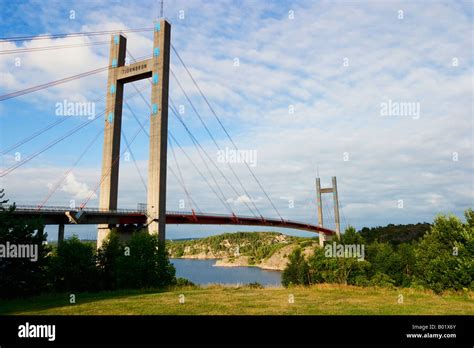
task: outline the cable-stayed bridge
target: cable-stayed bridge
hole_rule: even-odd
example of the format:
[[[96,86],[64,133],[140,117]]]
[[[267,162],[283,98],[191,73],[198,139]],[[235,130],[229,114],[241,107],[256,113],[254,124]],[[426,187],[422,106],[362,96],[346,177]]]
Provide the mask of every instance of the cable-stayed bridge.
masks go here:
[[[319,233],[322,242],[340,233],[339,210],[336,181],[334,176],[332,188],[321,188],[319,178],[316,183],[318,219],[317,225],[288,220],[283,218],[264,186],[250,165],[243,161],[248,173],[276,214],[277,218],[264,217],[248,191],[245,182],[230,163],[226,163],[231,176],[225,174],[186,123],[169,93],[169,80],[171,76],[190,105],[206,133],[217,150],[221,149],[214,135],[169,64],[172,51],[191,80],[198,93],[235,151],[239,151],[237,144],[223,123],[189,69],[171,42],[171,24],[162,18],[151,28],[132,29],[115,32],[111,31],[49,35],[0,39],[4,41],[41,40],[47,38],[90,36],[112,34],[110,41],[97,41],[92,43],[48,46],[0,51],[0,55],[72,48],[110,43],[109,65],[86,72],[0,96],[0,102],[107,71],[108,75],[106,96],[97,100],[105,100],[106,108],[96,117],[87,120],[54,139],[25,158],[1,170],[0,177],[11,175],[16,170],[99,119],[104,122],[104,126],[77,155],[76,161],[59,179],[40,203],[29,206],[17,206],[14,214],[21,218],[42,217],[45,224],[59,225],[58,240],[64,238],[64,224],[98,224],[98,247],[112,227],[125,234],[131,228],[147,228],[150,233],[158,233],[161,240],[165,239],[166,224],[241,225],[283,227]],[[101,135],[103,136],[102,173],[94,189],[77,208],[53,206],[46,205],[50,199],[64,183],[67,177],[94,146]],[[130,153],[147,194],[147,203],[136,209],[119,209],[118,202],[119,163],[126,150]],[[175,149],[180,149],[228,214],[215,214],[201,211],[183,178],[182,171],[176,158]],[[184,192],[189,205],[192,209],[188,212],[172,212],[166,210],[166,183],[168,171],[174,176]],[[153,31],[153,47],[151,55],[135,58],[127,49],[125,32]],[[148,183],[146,183],[130,147],[142,131],[149,139]],[[168,126],[168,111],[184,128],[203,163],[197,164],[186,151]],[[67,121],[72,116],[65,116],[37,130],[32,134],[2,149],[0,155],[5,155]],[[333,193],[334,203],[335,230],[323,228],[323,216],[322,193]],[[140,127],[132,138],[127,138],[121,129],[123,103],[128,108]],[[242,201],[251,215],[236,215],[224,193],[226,189],[239,197],[248,197]],[[149,116],[144,123],[140,121],[127,100],[140,96],[149,109]],[[91,208],[87,204],[99,189],[99,208]],[[131,84],[135,91],[124,99],[124,84]],[[168,144],[177,170],[168,166]],[[133,82],[146,79],[150,84],[139,89]],[[143,96],[144,87],[151,88],[151,100]],[[132,63],[126,65],[126,57],[131,59]],[[125,149],[120,148],[122,139],[125,143]],[[227,183],[224,187],[217,178]]]

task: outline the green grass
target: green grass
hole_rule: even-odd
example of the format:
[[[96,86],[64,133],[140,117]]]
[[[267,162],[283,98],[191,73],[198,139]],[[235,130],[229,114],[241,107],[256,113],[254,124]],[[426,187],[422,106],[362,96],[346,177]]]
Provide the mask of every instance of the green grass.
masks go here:
[[[441,296],[428,291],[409,289],[362,288],[351,286],[327,285],[318,285],[309,287],[255,289],[247,287],[234,287],[212,286],[204,288],[186,287],[160,291],[155,290],[143,291],[123,291],[76,294],[76,304],[69,304],[69,294],[51,294],[25,300],[0,301],[0,314],[5,315],[273,315],[329,315],[333,314],[348,315],[403,315],[430,314],[449,315],[474,314],[473,293],[447,293]],[[185,304],[179,304],[179,297],[182,293],[185,297]],[[294,295],[294,303],[289,303],[289,295]],[[400,293],[403,297],[403,303],[398,303]]]

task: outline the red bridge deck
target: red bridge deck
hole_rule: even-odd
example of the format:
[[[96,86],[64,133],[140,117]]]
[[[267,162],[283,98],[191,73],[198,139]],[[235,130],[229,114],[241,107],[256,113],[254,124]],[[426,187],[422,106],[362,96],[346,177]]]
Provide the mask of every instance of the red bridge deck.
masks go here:
[[[19,218],[31,218],[41,216],[45,224],[146,224],[147,216],[145,211],[123,209],[110,211],[93,208],[88,208],[83,210],[66,207],[43,207],[39,208],[36,206],[17,206],[14,212]],[[256,217],[229,215],[210,214],[189,212],[166,212],[166,224],[190,224],[213,225],[232,225],[267,226],[296,229],[301,230],[329,235],[334,235],[336,231],[305,223],[287,220],[272,219],[260,217]],[[71,215],[75,217],[75,222],[70,219]]]

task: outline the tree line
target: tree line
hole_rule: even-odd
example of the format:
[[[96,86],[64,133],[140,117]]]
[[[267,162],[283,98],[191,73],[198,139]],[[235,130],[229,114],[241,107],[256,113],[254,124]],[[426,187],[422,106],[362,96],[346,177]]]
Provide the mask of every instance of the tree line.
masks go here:
[[[145,231],[136,231],[126,243],[121,241],[116,231],[112,230],[100,249],[96,250],[95,243],[88,243],[80,241],[77,236],[65,240],[54,248],[46,243],[47,238],[41,219],[19,220],[13,213],[15,206],[3,210],[0,204],[0,245],[36,245],[38,251],[37,259],[34,263],[30,259],[22,258],[0,258],[0,298],[28,297],[45,292],[79,292],[124,289],[151,288],[160,288],[175,284],[183,280],[176,279],[174,266],[170,263],[165,244],[159,240],[157,235],[151,235]]]
[[[405,231],[402,226],[389,225],[385,228],[379,227],[371,229],[365,228],[358,232],[352,227],[347,228],[339,241],[330,242],[323,248],[315,248],[314,253],[306,259],[298,247],[290,256],[288,264],[282,275],[283,286],[300,285],[308,285],[320,283],[335,283],[362,286],[405,287],[413,287],[429,289],[439,293],[445,290],[462,290],[473,289],[474,261],[474,213],[472,209],[467,209],[464,222],[454,215],[436,217],[432,225],[426,224],[410,225]],[[328,256],[328,248],[333,244],[345,246],[359,245],[364,247],[365,255],[363,260],[345,254],[341,257]]]

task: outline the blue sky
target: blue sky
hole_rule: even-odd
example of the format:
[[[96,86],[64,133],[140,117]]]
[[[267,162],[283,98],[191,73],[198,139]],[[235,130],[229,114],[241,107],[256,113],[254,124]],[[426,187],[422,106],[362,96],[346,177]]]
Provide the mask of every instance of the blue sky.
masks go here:
[[[324,185],[329,185],[331,176],[336,175],[344,216],[343,223],[358,227],[400,223],[431,221],[439,213],[462,215],[463,210],[473,205],[473,163],[472,134],[473,82],[472,1],[241,1],[165,1],[165,15],[172,24],[172,41],[239,147],[257,153],[258,162],[254,169],[283,216],[288,219],[315,222],[314,179],[318,171]],[[159,12],[158,1],[0,1],[0,37],[151,27]],[[102,73],[35,93],[0,102],[0,149],[5,148],[62,116],[55,116],[56,104],[64,100],[92,102],[105,95],[107,74]],[[108,61],[108,44],[13,55],[0,55],[1,95],[105,66]],[[0,180],[10,199],[18,204],[39,204],[105,123],[100,119]],[[68,205],[72,198],[78,205],[93,192],[100,178],[102,134],[87,155],[50,200],[48,205]],[[226,211],[180,151],[175,149],[186,184],[203,211],[222,213]],[[121,159],[119,207],[132,208],[147,199],[133,161]],[[176,58],[171,56],[172,68],[222,148],[232,147]],[[6,169],[15,163],[15,151],[24,158],[88,118],[77,116],[66,120],[46,134],[2,157],[1,166]],[[185,108],[184,120],[212,157],[217,155],[215,148],[175,82],[170,79],[170,94],[174,101]],[[245,183],[251,197],[265,216],[274,217],[274,212],[243,164],[235,163],[233,167]],[[108,36],[84,38],[64,38],[0,44],[0,50],[109,40]],[[168,238],[178,238],[237,230],[232,227],[168,226]],[[152,54],[152,33],[127,33],[127,46],[134,57]],[[389,102],[419,105],[419,116],[381,116],[381,104]],[[148,139],[142,132],[131,147],[141,171],[147,177]],[[170,129],[197,163],[202,163],[185,131],[170,113]],[[168,210],[179,210],[179,201],[187,198],[174,177],[168,176]],[[237,213],[249,214],[242,201],[250,198],[236,195],[221,182],[226,198]],[[140,127],[124,105],[123,131],[129,140]],[[138,96],[128,101],[142,123],[148,118],[148,109]],[[135,84],[149,96],[146,80]],[[94,235],[93,229],[79,227],[83,236]],[[126,85],[125,98],[133,93],[133,86]],[[105,107],[103,101],[95,104],[97,114]],[[231,178],[227,165],[219,164],[223,171]],[[88,206],[98,206],[98,198],[92,198]],[[169,164],[176,171],[176,165],[169,152]],[[327,209],[331,209],[331,199],[326,198]],[[233,66],[237,57],[240,66]],[[334,226],[327,218],[328,228]]]

